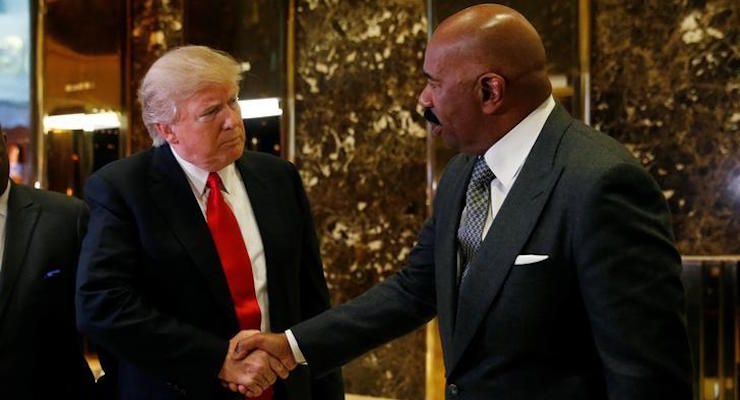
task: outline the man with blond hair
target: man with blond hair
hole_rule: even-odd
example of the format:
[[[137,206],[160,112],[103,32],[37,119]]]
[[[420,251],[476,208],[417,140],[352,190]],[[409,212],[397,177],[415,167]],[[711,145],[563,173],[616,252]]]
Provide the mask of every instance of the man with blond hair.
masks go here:
[[[154,141],[151,149],[103,167],[88,180],[85,191],[91,213],[89,232],[83,244],[77,283],[77,319],[79,328],[116,361],[117,399],[225,399],[239,396],[226,388],[239,385],[262,393],[260,399],[343,399],[342,381],[337,369],[318,379],[306,367],[287,376],[286,366],[262,351],[238,360],[228,355],[236,343],[230,340],[240,331],[281,331],[330,307],[311,211],[299,176],[293,164],[266,154],[244,152],[245,132],[237,99],[241,71],[237,62],[226,54],[201,46],[185,46],[166,53],[151,66],[139,88],[143,119]]]

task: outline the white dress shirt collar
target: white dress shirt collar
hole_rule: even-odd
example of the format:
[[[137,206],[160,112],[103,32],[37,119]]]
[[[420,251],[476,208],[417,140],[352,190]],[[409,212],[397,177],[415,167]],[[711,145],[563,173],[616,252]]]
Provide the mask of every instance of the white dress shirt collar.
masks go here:
[[[5,217],[7,217],[8,205],[9,193],[11,189],[11,186],[10,179],[5,190],[0,196],[0,216]]]
[[[247,249],[251,263],[255,293],[261,314],[261,322],[260,329],[264,332],[269,332],[271,327],[269,310],[270,306],[267,284],[267,261],[262,238],[253,209],[250,202],[246,187],[234,163],[231,163],[226,167],[217,172],[222,180],[224,194],[223,199],[229,206],[237,221],[241,235]],[[207,197],[210,192],[207,188],[207,179],[209,172],[181,158],[174,149],[170,148],[175,158],[185,173],[193,193],[204,218],[207,223]]]
[[[169,147],[178,163],[184,171],[194,193],[198,193],[202,197],[205,193],[207,179],[210,172],[195,165],[180,157],[173,147]],[[217,172],[223,184],[223,189],[226,193],[230,193],[229,188],[238,177],[236,175],[237,171],[233,162]]]
[[[555,101],[551,95],[547,99],[492,146],[484,153],[484,159],[507,193],[513,183],[538,137],[547,119],[555,106]]]

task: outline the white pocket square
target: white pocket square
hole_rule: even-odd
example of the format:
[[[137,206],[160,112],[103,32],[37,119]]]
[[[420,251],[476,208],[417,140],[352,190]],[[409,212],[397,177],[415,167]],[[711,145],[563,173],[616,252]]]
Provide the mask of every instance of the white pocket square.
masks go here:
[[[517,256],[515,260],[514,265],[524,265],[536,263],[547,259],[550,257],[547,255],[524,254]]]

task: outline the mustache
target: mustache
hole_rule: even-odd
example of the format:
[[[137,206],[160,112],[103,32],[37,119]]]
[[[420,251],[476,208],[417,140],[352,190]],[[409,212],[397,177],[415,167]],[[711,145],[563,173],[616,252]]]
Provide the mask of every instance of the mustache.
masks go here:
[[[425,107],[423,117],[429,122],[439,125],[441,125],[440,121],[434,113],[431,108],[426,108]]]

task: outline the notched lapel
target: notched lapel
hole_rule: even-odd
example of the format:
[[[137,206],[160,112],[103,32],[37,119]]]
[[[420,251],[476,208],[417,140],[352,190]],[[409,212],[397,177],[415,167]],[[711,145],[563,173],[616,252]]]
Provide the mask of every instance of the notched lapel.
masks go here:
[[[286,285],[288,278],[280,260],[282,259],[279,248],[279,241],[286,236],[281,229],[297,222],[284,221],[281,212],[281,201],[278,193],[274,193],[269,184],[256,171],[248,152],[235,162],[244,183],[248,198],[253,211],[263,246],[266,268],[271,326],[285,326],[287,321],[280,321],[281,317],[291,314],[285,310],[276,309],[283,305],[281,301],[281,294],[290,289]]]
[[[572,119],[560,105],[556,105],[524,165],[520,174],[498,213],[476,256],[473,260],[463,286],[460,290],[455,321],[451,357],[447,370],[449,374],[461,358],[481,323],[487,316],[517,256],[530,236],[555,186],[563,171],[563,167],[554,165],[555,156],[562,136]]]
[[[149,188],[153,201],[167,221],[170,227],[184,249],[194,262],[220,306],[233,320],[234,325],[238,326],[236,316],[227,281],[220,264],[220,260],[209,230],[200,208],[193,195],[185,174],[175,159],[167,145],[162,145],[155,150],[149,184]]]
[[[23,188],[11,184],[8,202],[8,214],[6,222],[6,234],[4,255],[0,272],[0,321],[10,299],[11,293],[20,273],[21,267],[25,259],[30,243],[41,209],[39,205],[33,202],[31,198],[25,193]]]
[[[445,191],[439,190],[435,204],[440,209],[435,211],[436,224],[442,229],[437,229],[435,260],[435,275],[440,336],[442,341],[442,346],[447,372],[451,366],[446,364],[450,361],[449,351],[452,347],[452,342],[457,301],[457,228],[459,224],[464,203],[465,192],[475,161],[475,157],[462,156],[466,158],[460,162],[460,171],[449,171],[454,181],[451,191]]]
[[[474,259],[459,295],[457,312],[453,340],[453,364],[458,361],[481,322],[487,315],[491,305],[502,286],[513,264],[516,257],[524,246],[534,228],[554,186],[562,172],[562,168],[542,178],[537,182],[532,182],[534,186],[510,193],[496,217],[494,224],[482,243],[479,252]],[[500,230],[494,227],[501,226]]]

